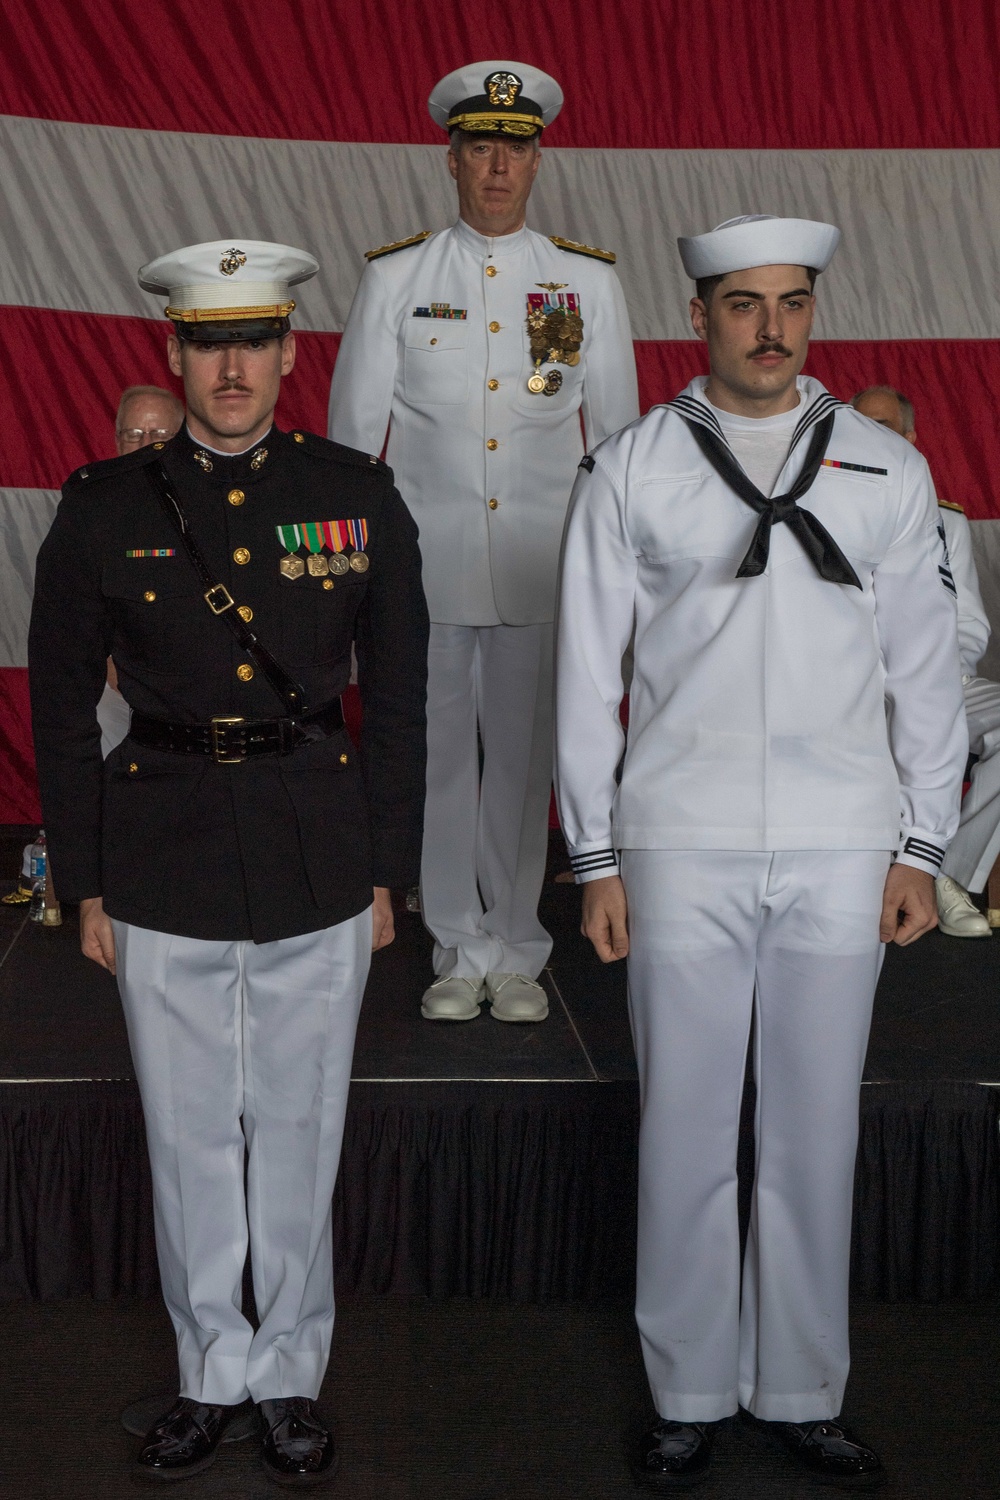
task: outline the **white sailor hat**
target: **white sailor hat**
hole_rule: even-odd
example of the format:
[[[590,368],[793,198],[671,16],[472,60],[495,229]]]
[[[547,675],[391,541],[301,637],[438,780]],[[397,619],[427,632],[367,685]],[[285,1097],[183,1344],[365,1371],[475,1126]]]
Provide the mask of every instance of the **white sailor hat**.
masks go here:
[[[759,266],[779,264],[800,265],[821,272],[829,266],[840,240],[840,230],[834,226],[817,221],[762,215],[747,215],[728,220],[709,232],[696,236],[678,238],[678,246],[686,274],[695,280]]]
[[[312,277],[319,269],[317,260],[307,252],[281,244],[231,238],[181,248],[155,259],[138,270],[138,281],[143,289],[168,297],[166,312],[180,338],[190,341],[228,342],[277,337],[289,331],[289,315],[296,305],[289,295],[289,288]]]
[[[436,85],[428,100],[428,108],[434,121],[448,131],[458,128],[471,133],[498,134],[522,137],[534,136],[555,119],[563,105],[563,94],[559,85],[552,77],[538,69],[515,61],[493,60],[470,64],[449,74]]]

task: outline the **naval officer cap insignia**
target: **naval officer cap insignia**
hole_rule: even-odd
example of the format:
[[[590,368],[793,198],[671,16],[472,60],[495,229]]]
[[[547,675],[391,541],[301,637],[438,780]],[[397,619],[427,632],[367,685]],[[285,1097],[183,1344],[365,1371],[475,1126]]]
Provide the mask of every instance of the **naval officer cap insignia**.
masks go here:
[[[728,220],[706,234],[678,238],[678,246],[686,274],[695,280],[766,265],[785,264],[803,266],[822,273],[829,265],[840,241],[840,230],[834,226],[817,221],[762,215],[748,215]]]
[[[269,339],[288,333],[295,302],[289,296],[289,288],[310,278],[318,271],[318,262],[309,253],[289,246],[253,240],[227,239],[185,247],[166,254],[140,268],[138,282],[145,290],[168,297],[166,312],[180,338],[187,341],[222,342]]]
[[[540,70],[515,61],[495,60],[470,64],[449,74],[438,83],[430,95],[428,106],[433,120],[449,132],[458,129],[475,134],[505,135],[523,138],[536,136],[555,119],[563,104],[563,91],[554,79]]]

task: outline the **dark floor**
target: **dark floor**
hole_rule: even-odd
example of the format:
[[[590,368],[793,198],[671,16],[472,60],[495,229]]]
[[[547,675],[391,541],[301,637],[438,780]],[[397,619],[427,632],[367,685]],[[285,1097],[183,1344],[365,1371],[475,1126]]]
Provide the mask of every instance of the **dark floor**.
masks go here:
[[[340,1438],[343,1466],[332,1491],[339,1500],[605,1500],[637,1494],[629,1471],[632,1443],[650,1416],[631,1308],[621,1303],[521,1305],[485,1302],[365,1298],[340,1305],[333,1360],[320,1399]],[[74,1300],[0,1307],[0,1340],[4,1349],[0,1493],[8,1500],[113,1500],[137,1494],[127,1468],[138,1444],[121,1430],[117,1413],[137,1396],[171,1389],[174,1373],[171,1331],[160,1302],[121,1299],[111,1304]],[[1000,1432],[995,1385],[1000,1348],[1000,1302],[922,1307],[857,1303],[853,1319],[854,1365],[845,1414],[881,1453],[893,1479],[885,1494],[900,1500],[989,1500],[1000,1492]],[[698,1492],[706,1500],[813,1500],[825,1493],[751,1433],[737,1427],[718,1439],[711,1478]],[[277,1493],[257,1468],[255,1441],[225,1447],[213,1468],[177,1489],[188,1500],[253,1500]]]
[[[374,958],[353,1064],[356,1079],[462,1079],[594,1081],[636,1078],[626,1014],[624,964],[601,965],[579,932],[579,890],[552,878],[566,863],[559,835],[554,835],[541,912],[556,941],[545,980],[550,996],[550,1018],[543,1026],[505,1026],[492,1021],[485,1006],[479,1021],[456,1026],[428,1025],[419,1015],[419,996],[430,979],[430,941],[418,917],[399,911],[396,943]],[[131,1062],[114,980],[79,954],[75,910],[67,908],[63,927],[51,930],[26,921],[26,907],[0,907],[0,1079],[131,1078]],[[1000,938],[961,941],[933,932],[908,949],[889,947],[877,998],[866,1073],[868,1081],[945,1080],[1000,1083]],[[0,893],[13,888],[27,829],[0,831]]]

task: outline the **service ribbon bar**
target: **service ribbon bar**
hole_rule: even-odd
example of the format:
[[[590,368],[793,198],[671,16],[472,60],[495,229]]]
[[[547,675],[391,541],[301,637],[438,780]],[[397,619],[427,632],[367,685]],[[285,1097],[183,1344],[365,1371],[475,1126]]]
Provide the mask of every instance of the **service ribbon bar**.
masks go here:
[[[850,471],[877,475],[882,476],[887,476],[888,472],[886,468],[873,467],[850,462],[824,458],[821,462],[821,466]]]
[[[276,525],[276,531],[279,541],[288,553],[295,553],[301,544],[300,528],[295,525]]]
[[[140,548],[126,550],[126,557],[131,558],[151,558],[172,557],[176,555],[175,548]]]

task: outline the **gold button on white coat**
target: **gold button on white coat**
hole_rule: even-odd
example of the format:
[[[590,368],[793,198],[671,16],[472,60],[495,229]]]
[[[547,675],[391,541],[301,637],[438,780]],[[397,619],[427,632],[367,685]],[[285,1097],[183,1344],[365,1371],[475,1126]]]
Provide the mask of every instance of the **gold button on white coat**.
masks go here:
[[[239,506],[243,504],[245,500],[245,492],[238,488],[235,488],[230,490],[227,496],[228,502],[234,506]]]
[[[254,677],[254,671],[252,666],[244,662],[237,668],[236,675],[241,682],[248,682]]]
[[[495,498],[490,498],[488,502],[489,507],[491,510],[495,510],[498,508],[499,504],[498,500]]]
[[[499,331],[501,327],[500,323],[494,320],[490,322],[489,327],[489,331],[495,333]]]
[[[491,439],[487,440],[486,447],[491,451],[495,451],[498,447],[498,441],[492,437]]]
[[[496,391],[499,387],[499,381],[494,378],[488,381],[488,389],[491,391]]]
[[[494,265],[490,265],[486,267],[486,275],[490,277],[495,277],[497,273],[497,269]]]
[[[435,346],[438,342],[437,338],[431,338],[429,342],[431,346]]]
[[[250,551],[245,547],[240,547],[234,550],[233,557],[234,561],[239,565],[246,565],[250,560]]]

